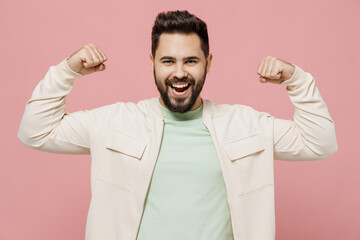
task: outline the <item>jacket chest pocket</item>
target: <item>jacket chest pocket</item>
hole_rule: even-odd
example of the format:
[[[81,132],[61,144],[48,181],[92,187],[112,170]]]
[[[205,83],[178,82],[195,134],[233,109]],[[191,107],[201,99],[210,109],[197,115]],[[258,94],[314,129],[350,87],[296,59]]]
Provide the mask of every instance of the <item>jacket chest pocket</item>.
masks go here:
[[[224,144],[224,148],[228,156],[231,161],[239,160],[251,155],[255,154],[264,150],[264,145],[260,136],[258,133],[253,133],[248,136],[241,138],[225,142]]]
[[[259,190],[270,184],[273,184],[273,162],[270,151],[265,151],[265,146],[261,135],[255,132],[244,137],[225,142],[224,145],[224,149],[228,158],[230,166],[230,173],[234,189],[238,196],[258,190]]]
[[[104,158],[102,158],[97,175],[97,179],[102,181],[113,185],[129,192],[132,192],[133,190],[137,175],[140,166],[140,162],[144,154],[147,143],[119,132],[111,130],[108,135],[105,141]]]

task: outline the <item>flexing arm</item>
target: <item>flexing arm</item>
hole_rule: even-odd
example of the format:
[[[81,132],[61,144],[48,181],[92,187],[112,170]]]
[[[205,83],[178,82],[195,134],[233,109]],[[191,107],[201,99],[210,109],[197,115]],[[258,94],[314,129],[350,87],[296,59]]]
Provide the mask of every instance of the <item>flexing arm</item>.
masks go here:
[[[337,144],[334,123],[330,116],[326,105],[322,98],[318,89],[315,85],[315,80],[311,74],[304,71],[299,67],[282,60],[272,57],[265,57],[258,68],[259,80],[264,83],[266,82],[277,83],[285,86],[291,101],[295,108],[294,116],[294,120],[274,119],[274,158],[280,160],[313,160],[326,158],[333,154],[337,151]]]
[[[89,153],[90,143],[90,130],[99,112],[104,111],[104,107],[89,111],[80,111],[73,113],[65,113],[65,100],[67,95],[71,91],[75,79],[94,72],[105,70],[105,66],[103,63],[107,60],[104,54],[95,46],[90,44],[85,46],[71,56],[55,66],[51,66],[44,78],[36,87],[30,99],[27,101],[24,114],[18,132],[18,138],[28,147],[44,151],[60,153],[85,154]]]

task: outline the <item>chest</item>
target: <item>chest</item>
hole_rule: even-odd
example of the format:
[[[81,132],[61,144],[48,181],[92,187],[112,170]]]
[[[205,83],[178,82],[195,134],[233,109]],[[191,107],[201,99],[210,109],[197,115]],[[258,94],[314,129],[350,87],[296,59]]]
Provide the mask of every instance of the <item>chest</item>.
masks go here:
[[[172,181],[179,182],[184,181],[195,184],[198,183],[200,184],[205,183],[211,184],[217,182],[222,175],[218,156],[210,134],[207,128],[203,125],[201,121],[197,122],[196,121],[191,123],[165,123],[163,135],[160,149],[156,165],[154,172],[154,176],[161,176]]]

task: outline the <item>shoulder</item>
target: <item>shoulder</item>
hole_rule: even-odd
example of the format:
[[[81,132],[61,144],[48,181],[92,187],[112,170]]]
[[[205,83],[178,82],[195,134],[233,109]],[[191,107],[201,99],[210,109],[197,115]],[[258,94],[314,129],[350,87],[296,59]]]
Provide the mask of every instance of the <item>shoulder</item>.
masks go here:
[[[225,141],[228,141],[232,139],[239,139],[254,135],[255,134],[259,134],[263,137],[272,137],[273,131],[273,117],[269,113],[263,112],[258,111],[251,107],[246,105],[238,104],[220,104],[209,101],[203,102],[208,109],[206,114],[211,115],[212,122],[218,135],[218,136]]]
[[[103,106],[110,110],[112,115],[125,114],[128,116],[135,115],[147,115],[149,111],[154,104],[154,99],[150,98],[148,99],[144,99],[137,102],[117,102],[113,104],[107,106]]]
[[[211,113],[213,117],[217,117],[227,115],[237,114],[250,116],[249,115],[259,116],[272,116],[268,113],[259,111],[250,106],[246,105],[238,104],[221,104],[208,100],[204,100],[204,104],[208,106],[207,107]]]
[[[270,114],[266,112],[262,112],[257,110],[252,107],[246,105],[238,104],[220,104],[210,101],[204,101],[205,105],[207,105],[208,110],[214,122],[218,123],[219,126],[227,126],[227,128],[237,129],[240,127],[248,128],[250,132],[251,129],[262,129],[266,131],[272,131],[273,121],[274,117]]]
[[[79,112],[84,112],[90,114],[98,120],[114,119],[114,118],[119,116],[126,117],[139,117],[139,115],[147,115],[151,106],[153,101],[150,99],[145,99],[138,102],[117,102],[93,108],[89,110],[84,110]]]

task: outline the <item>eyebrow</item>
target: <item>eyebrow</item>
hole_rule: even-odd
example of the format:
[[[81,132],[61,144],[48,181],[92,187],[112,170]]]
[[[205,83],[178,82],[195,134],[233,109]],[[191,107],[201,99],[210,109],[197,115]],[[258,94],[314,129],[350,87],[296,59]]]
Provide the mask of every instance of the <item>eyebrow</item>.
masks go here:
[[[174,57],[168,56],[164,56],[159,59],[161,60],[165,60],[163,59],[170,60],[176,60],[176,58]],[[195,59],[200,60],[200,58],[196,56],[190,56],[185,58],[182,60],[186,60]]]

